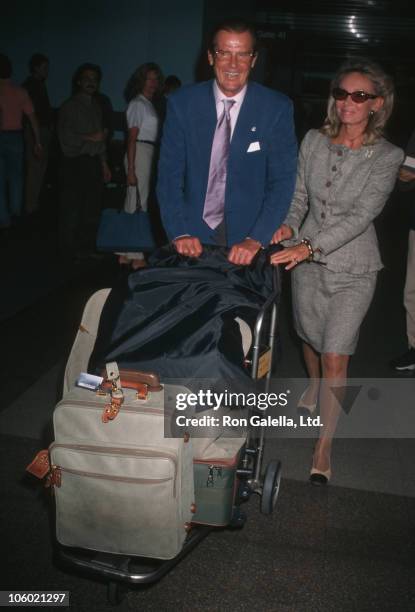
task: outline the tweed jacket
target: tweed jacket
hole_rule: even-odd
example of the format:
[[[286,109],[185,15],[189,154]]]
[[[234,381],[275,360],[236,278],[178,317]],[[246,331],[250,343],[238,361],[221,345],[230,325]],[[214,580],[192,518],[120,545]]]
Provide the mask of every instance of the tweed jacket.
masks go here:
[[[395,184],[397,173],[403,159],[403,151],[382,138],[372,144],[353,151],[343,145],[332,144],[329,138],[317,130],[309,130],[301,144],[295,193],[285,223],[294,229],[293,239],[283,244],[292,244],[305,237],[309,238],[314,248],[322,251],[316,255],[316,260],[326,264],[331,271],[359,274],[380,270],[382,266],[373,220],[378,216]]]

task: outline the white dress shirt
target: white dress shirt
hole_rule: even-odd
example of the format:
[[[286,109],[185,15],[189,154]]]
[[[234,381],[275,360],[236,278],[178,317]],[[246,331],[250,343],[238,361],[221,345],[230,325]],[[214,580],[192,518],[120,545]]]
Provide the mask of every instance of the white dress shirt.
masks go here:
[[[247,89],[247,85],[237,94],[233,96],[229,97],[224,94],[220,89],[215,79],[213,86],[213,90],[216,104],[217,120],[222,115],[224,108],[223,99],[234,100],[235,103],[232,106],[230,110],[231,130],[231,139],[239,114]]]

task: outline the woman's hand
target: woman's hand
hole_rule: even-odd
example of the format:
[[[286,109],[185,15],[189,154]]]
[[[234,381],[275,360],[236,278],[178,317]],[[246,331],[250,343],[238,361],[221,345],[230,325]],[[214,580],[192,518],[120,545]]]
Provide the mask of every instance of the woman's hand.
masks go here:
[[[277,244],[284,240],[286,240],[292,238],[293,234],[293,230],[290,226],[283,224],[275,231],[271,240],[271,244]]]
[[[135,172],[136,171],[132,168],[130,168],[129,170],[128,168],[127,178],[127,182],[128,186],[136,186],[137,184],[137,178]]]
[[[274,265],[288,263],[284,270],[290,270],[296,266],[299,263],[308,259],[310,252],[307,246],[301,243],[301,244],[292,247],[284,248],[283,250],[279,251],[271,256],[271,263]]]

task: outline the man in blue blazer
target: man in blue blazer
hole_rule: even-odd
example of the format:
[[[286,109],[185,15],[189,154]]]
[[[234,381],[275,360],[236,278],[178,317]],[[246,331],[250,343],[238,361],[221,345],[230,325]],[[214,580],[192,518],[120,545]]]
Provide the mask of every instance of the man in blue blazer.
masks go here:
[[[248,265],[261,247],[268,245],[273,233],[283,220],[290,204],[295,182],[297,149],[292,114],[292,105],[287,96],[247,80],[257,58],[255,33],[247,23],[233,20],[223,23],[214,30],[207,55],[215,76],[214,80],[182,88],[169,97],[166,119],[162,139],[157,190],[164,227],[179,254],[197,258],[202,252],[204,244],[218,244],[231,247],[228,258],[233,264]],[[220,118],[227,106],[225,100],[232,100],[229,113],[231,137],[227,155],[224,194],[223,221],[214,229],[203,219],[210,172],[212,145]]]

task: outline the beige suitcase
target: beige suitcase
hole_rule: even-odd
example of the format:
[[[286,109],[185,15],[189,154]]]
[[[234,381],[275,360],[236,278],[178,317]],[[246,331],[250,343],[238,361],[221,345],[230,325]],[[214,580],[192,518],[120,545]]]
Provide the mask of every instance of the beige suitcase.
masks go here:
[[[116,419],[103,423],[102,416],[108,397],[97,395],[92,391],[73,387],[57,405],[54,412],[55,442],[49,447],[56,504],[56,532],[58,541],[63,545],[100,551],[164,559],[174,558],[181,549],[191,520],[194,501],[193,468],[193,452],[189,438],[164,438],[163,391],[150,393],[147,400],[137,400],[134,390],[124,389],[125,398]]]

